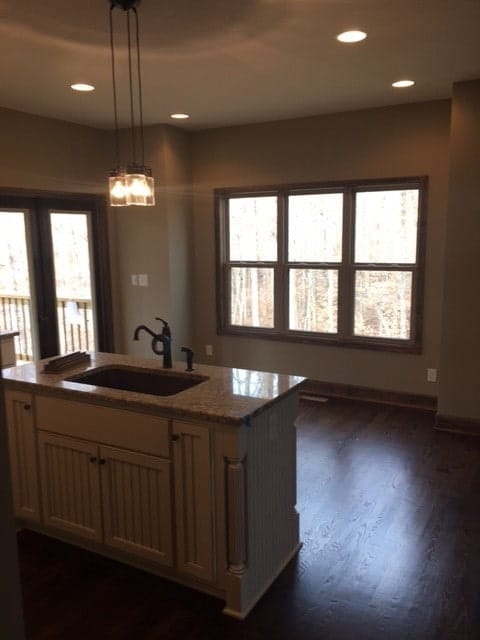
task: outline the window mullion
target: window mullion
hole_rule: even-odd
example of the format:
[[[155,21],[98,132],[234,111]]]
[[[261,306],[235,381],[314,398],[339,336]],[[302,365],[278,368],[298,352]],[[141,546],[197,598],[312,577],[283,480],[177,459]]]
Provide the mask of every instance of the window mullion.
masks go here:
[[[216,233],[217,239],[216,244],[217,280],[216,284],[218,293],[216,302],[217,312],[217,328],[231,325],[230,301],[231,297],[230,284],[230,268],[229,261],[230,255],[229,244],[229,198],[222,199],[216,194]]]
[[[351,337],[353,330],[354,283],[354,194],[352,188],[346,188],[344,192],[343,207],[343,226],[342,249],[342,262],[339,270],[338,315],[338,332],[339,338],[344,338]]]
[[[288,325],[289,276],[287,264],[288,256],[288,194],[284,191],[279,191],[277,198],[277,245],[278,249],[277,258],[277,264],[275,270],[275,330],[283,334],[287,331]]]

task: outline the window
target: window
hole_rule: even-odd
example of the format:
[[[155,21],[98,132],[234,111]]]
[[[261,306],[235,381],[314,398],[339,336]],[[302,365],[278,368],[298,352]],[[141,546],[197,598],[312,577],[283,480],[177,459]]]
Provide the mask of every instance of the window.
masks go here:
[[[416,352],[420,351],[424,247],[424,207],[427,178],[410,178],[385,181],[351,182],[347,184],[309,185],[242,190],[216,189],[218,288],[218,332],[242,335],[255,335],[286,340],[295,340]]]

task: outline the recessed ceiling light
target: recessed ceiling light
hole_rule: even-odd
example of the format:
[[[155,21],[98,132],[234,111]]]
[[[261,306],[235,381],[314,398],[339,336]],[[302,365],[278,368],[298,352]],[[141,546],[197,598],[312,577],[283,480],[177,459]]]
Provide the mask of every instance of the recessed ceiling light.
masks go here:
[[[72,90],[83,92],[89,92],[94,90],[95,88],[93,85],[85,83],[76,83],[71,85],[70,84]]]
[[[366,39],[367,35],[365,32],[357,30],[346,31],[341,33],[336,36],[337,40],[343,43],[354,43],[359,42]]]
[[[185,113],[174,113],[169,116],[173,119],[177,119],[181,120],[182,119],[186,119],[190,118],[190,115]]]
[[[405,79],[403,80],[396,81],[392,83],[392,86],[396,88],[406,88],[415,85],[415,83],[413,80]]]

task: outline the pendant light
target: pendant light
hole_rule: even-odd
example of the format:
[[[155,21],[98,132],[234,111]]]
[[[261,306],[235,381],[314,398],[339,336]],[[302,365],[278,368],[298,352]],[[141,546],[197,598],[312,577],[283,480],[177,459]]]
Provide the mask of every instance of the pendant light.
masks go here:
[[[111,206],[127,206],[131,205],[150,206],[155,205],[154,184],[151,168],[145,165],[144,155],[143,112],[140,60],[140,50],[138,16],[137,10],[140,0],[110,0],[110,38],[113,96],[115,139],[115,166],[109,176],[109,198]],[[125,11],[126,21],[130,107],[130,132],[132,147],[132,158],[125,166],[120,163],[120,155],[115,58],[113,19],[113,12],[117,7]],[[134,72],[132,56],[131,13],[134,17],[136,60],[136,71]],[[136,98],[139,118],[138,125],[139,141],[137,135],[135,119],[135,98]],[[134,74],[136,76],[138,95],[134,96]],[[139,156],[137,156],[138,146],[139,142]]]

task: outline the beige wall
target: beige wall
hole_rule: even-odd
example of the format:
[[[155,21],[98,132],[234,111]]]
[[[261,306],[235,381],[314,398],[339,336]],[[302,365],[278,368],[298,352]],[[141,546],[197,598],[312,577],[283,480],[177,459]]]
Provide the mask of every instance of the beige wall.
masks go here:
[[[445,276],[445,289],[443,309],[443,331],[441,349],[441,371],[438,410],[440,414],[454,417],[480,419],[480,265],[480,202],[479,195],[480,173],[480,80],[455,84],[453,89],[449,188],[446,255],[444,268]]]
[[[214,345],[213,363],[301,374],[311,378],[398,391],[436,395],[436,384],[426,383],[426,368],[439,366],[446,207],[447,197],[450,103],[446,101],[432,102],[255,125],[204,131],[193,134],[194,228],[194,344],[199,358],[205,361],[205,343]],[[428,175],[430,180],[428,212],[427,255],[423,350],[421,356],[363,350],[217,336],[215,314],[214,216],[212,190],[221,187],[366,178],[413,176]]]
[[[83,193],[104,193],[106,176],[111,167],[111,133],[88,127],[22,113],[0,108],[0,127],[1,133],[0,156],[0,186],[37,190],[44,190]]]
[[[138,342],[132,340],[135,327],[140,324],[145,324],[153,330],[160,330],[161,325],[154,317],[162,317],[170,323],[172,332],[172,354],[174,359],[180,359],[180,347],[190,341],[191,294],[190,289],[191,195],[190,148],[188,134],[172,127],[159,125],[145,129],[145,158],[152,168],[156,183],[156,203],[154,207],[116,208],[113,214],[117,280],[115,292],[116,325],[117,329],[116,351],[146,357],[159,358],[151,352],[151,339],[144,333]],[[131,286],[131,274],[148,274],[148,287]]]

